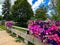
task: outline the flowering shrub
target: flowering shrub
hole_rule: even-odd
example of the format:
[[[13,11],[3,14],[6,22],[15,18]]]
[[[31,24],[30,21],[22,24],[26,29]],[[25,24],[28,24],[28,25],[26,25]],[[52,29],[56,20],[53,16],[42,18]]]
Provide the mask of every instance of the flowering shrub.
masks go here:
[[[60,26],[60,22],[56,22],[56,24]]]
[[[11,21],[6,21],[5,24],[6,27],[13,27],[11,26],[15,23]]]
[[[60,45],[60,22],[56,22],[50,21],[51,22],[47,21],[49,22],[45,22],[41,20],[42,21],[29,20],[28,22],[28,26],[30,34],[38,38],[44,43],[48,43],[54,45]]]

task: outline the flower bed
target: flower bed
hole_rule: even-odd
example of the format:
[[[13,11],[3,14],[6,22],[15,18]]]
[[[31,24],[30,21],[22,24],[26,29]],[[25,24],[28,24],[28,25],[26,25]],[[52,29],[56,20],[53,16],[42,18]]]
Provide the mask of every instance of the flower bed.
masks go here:
[[[13,26],[14,22],[12,21],[6,21],[5,24],[6,27],[11,28]]]
[[[41,20],[42,21],[29,20],[28,24],[29,22],[28,26],[30,34],[36,37],[42,41],[44,43],[48,43],[52,45],[60,45],[60,22],[49,21],[45,22]]]

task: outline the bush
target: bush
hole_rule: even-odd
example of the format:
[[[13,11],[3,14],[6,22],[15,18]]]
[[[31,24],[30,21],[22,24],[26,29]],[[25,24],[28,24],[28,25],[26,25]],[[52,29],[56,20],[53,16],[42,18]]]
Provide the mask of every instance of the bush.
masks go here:
[[[6,27],[12,27],[13,23],[14,25],[13,21],[6,21],[5,24]]]

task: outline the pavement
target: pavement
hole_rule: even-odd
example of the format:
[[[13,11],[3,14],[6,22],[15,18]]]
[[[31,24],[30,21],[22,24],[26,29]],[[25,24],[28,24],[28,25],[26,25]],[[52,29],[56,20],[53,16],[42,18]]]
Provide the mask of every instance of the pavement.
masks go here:
[[[3,30],[4,31],[0,31],[0,45],[25,45],[25,43],[21,42],[16,42],[16,39],[10,36],[7,32]]]

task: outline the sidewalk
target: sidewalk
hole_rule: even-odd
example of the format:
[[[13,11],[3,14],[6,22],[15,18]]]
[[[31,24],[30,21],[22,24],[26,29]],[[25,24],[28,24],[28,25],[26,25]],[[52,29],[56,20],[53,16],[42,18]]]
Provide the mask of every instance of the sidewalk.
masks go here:
[[[6,33],[6,31],[0,31],[0,45],[26,45],[24,43],[16,42],[15,43],[15,38],[14,38],[8,35],[10,34]]]

